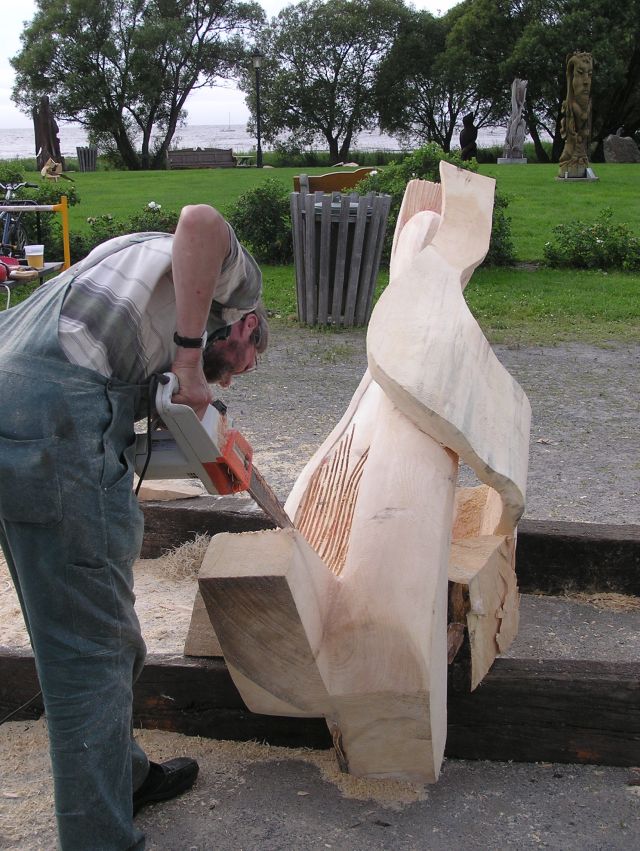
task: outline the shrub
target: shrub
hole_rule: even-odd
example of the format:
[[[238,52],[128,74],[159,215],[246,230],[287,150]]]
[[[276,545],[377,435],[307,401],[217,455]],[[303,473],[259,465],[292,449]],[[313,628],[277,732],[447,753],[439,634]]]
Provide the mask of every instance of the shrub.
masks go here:
[[[62,244],[61,221],[59,216],[45,212],[40,214],[38,228],[38,217],[34,214],[23,216],[21,222],[26,231],[29,242],[42,242],[46,247],[46,252],[49,257],[62,256]],[[43,205],[55,204],[59,203],[61,196],[66,195],[70,207],[79,203],[80,199],[73,182],[65,180],[55,181],[42,179],[37,175],[38,184],[36,188],[24,187],[16,192],[15,197],[19,199],[27,199]],[[19,160],[0,164],[0,182],[7,183],[17,183],[25,181],[35,182],[36,178],[32,175],[25,175],[21,169]]]
[[[436,182],[440,182],[439,167],[440,161],[446,161],[458,167],[477,172],[478,166],[476,160],[462,161],[459,152],[446,153],[437,143],[430,143],[404,157],[400,162],[392,163],[381,171],[369,175],[357,185],[356,190],[360,195],[372,191],[390,194],[392,198],[384,250],[385,256],[389,257],[398,214],[407,183],[412,179],[421,179]],[[491,240],[488,254],[484,262],[489,265],[510,265],[516,260],[511,235],[510,221],[506,214],[509,199],[496,193],[493,212],[493,220]]]
[[[143,232],[156,231],[166,233],[174,233],[176,228],[180,213],[174,210],[163,210],[161,206],[151,201],[139,212],[132,215],[126,222],[127,232]]]
[[[494,204],[492,218],[492,228],[489,249],[482,265],[491,266],[506,266],[513,265],[516,259],[514,246],[511,234],[511,221],[506,212],[509,202],[507,196],[502,195],[496,190],[494,197]]]
[[[558,225],[553,229],[554,239],[546,243],[543,251],[545,264],[549,266],[564,268],[568,267],[587,269],[620,269],[628,271],[640,271],[640,239],[631,233],[627,225],[612,222],[612,210],[606,207],[594,222],[586,222],[578,220]]]
[[[293,256],[289,191],[280,180],[273,178],[266,178],[262,184],[240,196],[232,209],[228,219],[239,239],[248,246],[258,261],[275,264],[292,262]]]
[[[410,151],[388,150],[359,150],[355,149],[349,151],[349,161],[357,162],[359,166],[386,166],[393,162],[400,162],[406,157],[410,155]]]
[[[502,157],[503,147],[494,145],[489,147],[479,147],[478,150],[476,159],[478,163],[485,164],[496,164],[499,157]]]
[[[89,233],[75,233],[71,235],[71,254],[72,262],[82,259],[96,246],[109,239],[129,233],[144,232],[153,232],[174,233],[180,213],[173,210],[163,210],[161,206],[151,201],[138,212],[125,219],[118,219],[110,214],[105,214],[88,218]]]
[[[14,161],[10,161],[6,162],[0,163],[0,182],[7,184],[8,183],[14,184],[21,182],[25,179],[18,163]]]

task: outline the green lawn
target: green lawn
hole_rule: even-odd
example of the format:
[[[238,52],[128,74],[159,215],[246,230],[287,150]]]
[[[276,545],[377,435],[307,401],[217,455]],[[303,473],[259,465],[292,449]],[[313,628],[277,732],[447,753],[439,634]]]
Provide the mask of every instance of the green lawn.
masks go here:
[[[554,226],[569,221],[595,219],[603,209],[611,208],[614,221],[628,224],[633,232],[640,236],[640,164],[597,164],[592,167],[600,180],[583,184],[556,180],[558,165],[536,165],[523,166],[483,165],[480,169],[481,173],[496,179],[498,190],[509,199],[507,214],[511,220],[512,233],[518,261],[535,262],[542,259],[544,243],[551,239]]]
[[[227,214],[238,196],[270,177],[276,177],[293,191],[293,176],[300,173],[300,169],[292,168],[270,169],[192,169],[152,172],[128,172],[116,171],[72,174],[80,200],[79,204],[70,209],[70,228],[80,230],[86,229],[86,218],[109,213],[118,218],[123,218],[142,209],[151,200],[168,209],[178,210],[189,203],[208,203],[219,209],[223,214]],[[308,169],[308,173],[323,173],[326,169]]]
[[[633,164],[599,164],[593,168],[600,179],[596,183],[564,183],[555,179],[557,165],[531,165],[525,166],[482,165],[481,173],[494,178],[501,193],[509,199],[508,215],[511,220],[512,232],[518,260],[525,262],[541,261],[544,243],[551,239],[554,225],[577,219],[593,219],[605,208],[612,208],[614,221],[626,222],[636,234],[640,234],[640,166]],[[107,213],[123,218],[139,210],[150,200],[176,210],[189,203],[211,203],[226,215],[239,195],[266,179],[275,177],[293,190],[293,176],[300,173],[300,168],[280,168],[276,169],[194,169],[158,172],[112,172],[72,173],[82,203],[70,209],[71,229],[84,230],[87,217]],[[308,173],[324,173],[327,167],[307,168]]]
[[[511,344],[551,344],[570,341],[607,345],[615,341],[637,343],[640,335],[640,277],[627,273],[542,269],[498,269],[487,267],[477,270],[465,291],[466,301],[490,341]]]
[[[471,310],[488,338],[495,343],[528,345],[551,344],[570,341],[604,345],[614,342],[638,342],[640,322],[640,278],[631,274],[518,268],[498,269],[488,267],[477,270],[465,291],[465,296]],[[296,319],[295,271],[292,266],[262,266],[265,301],[269,309],[283,319]],[[376,297],[388,283],[388,272],[382,271],[379,276]]]
[[[599,164],[593,168],[600,179],[597,183],[567,184],[555,180],[557,165],[531,165],[525,166],[482,165],[480,172],[495,178],[500,191],[510,199],[508,210],[518,262],[528,265],[511,269],[480,268],[475,274],[466,292],[469,304],[488,337],[495,342],[531,344],[572,340],[604,344],[613,341],[637,341],[640,324],[640,274],[563,271],[539,267],[545,242],[551,239],[554,225],[575,219],[594,220],[602,209],[611,208],[615,221],[626,222],[635,234],[640,234],[640,165]],[[276,177],[292,190],[292,177],[301,172],[298,168],[274,169],[230,169],[153,172],[101,172],[73,174],[81,202],[70,210],[71,231],[85,229],[87,217],[107,213],[123,218],[143,208],[150,200],[176,210],[188,203],[203,202],[212,204],[227,214],[238,195],[270,177]],[[266,306],[282,318],[295,317],[296,310],[294,266],[277,267],[263,266]],[[378,294],[387,282],[385,270],[379,277]],[[25,286],[15,291],[16,298],[24,297],[30,290]],[[307,168],[308,173],[323,173],[327,167]]]

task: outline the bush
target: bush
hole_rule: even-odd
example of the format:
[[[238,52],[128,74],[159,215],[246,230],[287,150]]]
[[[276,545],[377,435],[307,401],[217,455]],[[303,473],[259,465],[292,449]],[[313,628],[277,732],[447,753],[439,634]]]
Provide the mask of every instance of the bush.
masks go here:
[[[349,152],[349,161],[357,162],[359,166],[386,166],[393,162],[400,162],[406,157],[410,155],[410,151],[374,150],[366,149],[368,150],[353,150]]]
[[[546,265],[560,268],[599,269],[621,269],[627,271],[640,271],[640,239],[631,233],[627,225],[612,223],[612,209],[606,208],[600,214],[597,220],[591,223],[578,220],[556,226],[553,230],[555,239],[546,243],[544,249],[544,260]]]
[[[0,182],[5,184],[9,183],[14,184],[24,181],[23,172],[18,163],[14,161],[9,161],[0,163]]]
[[[324,167],[331,168],[331,162],[328,151],[324,151],[309,149],[304,149],[298,144],[290,140],[276,142],[272,151],[264,152],[264,162],[274,167],[294,167],[299,168]]]
[[[69,206],[73,206],[79,203],[80,199],[73,182],[65,180],[57,181],[47,180],[31,175],[25,175],[20,167],[21,163],[17,160],[0,164],[0,182],[7,183],[34,182],[38,180],[37,188],[25,187],[17,191],[15,195],[16,199],[31,200],[42,205],[57,204],[62,196],[66,194]],[[62,256],[62,242],[61,221],[59,216],[45,212],[39,215],[40,225],[38,230],[38,220],[35,214],[23,216],[21,222],[25,229],[30,242],[42,242],[46,247],[46,252],[49,257]]]
[[[372,191],[390,194],[392,198],[384,250],[385,256],[389,258],[395,228],[400,207],[407,183],[412,179],[421,179],[436,182],[440,182],[439,167],[440,161],[446,161],[458,167],[477,172],[478,166],[475,160],[463,161],[458,151],[447,153],[436,143],[430,143],[404,157],[400,162],[392,163],[383,170],[369,175],[357,185],[356,190],[360,195]],[[493,221],[490,248],[484,262],[489,265],[511,265],[516,258],[511,237],[510,221],[506,214],[508,199],[496,193],[493,212]]]
[[[174,233],[179,217],[179,212],[172,210],[163,210],[161,206],[151,201],[138,212],[125,219],[118,219],[109,214],[104,214],[86,219],[89,225],[89,233],[80,234],[76,233],[71,235],[71,257],[73,263],[85,257],[95,247],[105,241],[125,234],[141,232],[153,232]]]
[[[502,157],[503,153],[503,146],[491,146],[489,147],[479,147],[476,158],[477,162],[481,164],[496,164],[499,157]]]
[[[279,180],[274,178],[266,178],[262,184],[240,196],[232,208],[228,219],[241,242],[245,243],[258,261],[272,264],[289,263],[293,260],[293,252],[289,192],[288,188]]]
[[[126,220],[127,232],[153,232],[174,233],[176,228],[180,213],[174,210],[163,210],[161,206],[151,201],[139,212],[134,214]]]

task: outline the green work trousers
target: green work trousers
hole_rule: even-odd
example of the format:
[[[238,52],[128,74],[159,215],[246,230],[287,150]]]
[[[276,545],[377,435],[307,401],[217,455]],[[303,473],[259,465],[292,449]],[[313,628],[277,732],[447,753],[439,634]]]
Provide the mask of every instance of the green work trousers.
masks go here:
[[[66,285],[53,280],[16,308],[0,314],[0,539],[20,601],[31,641],[42,691],[49,734],[59,838],[62,851],[120,851],[144,848],[144,835],[132,825],[132,794],[148,774],[148,759],[132,739],[132,686],[144,663],[145,648],[134,606],[132,566],[140,551],[143,521],[133,490],[132,456],[134,415],[142,390],[69,363],[58,344],[57,325]]]

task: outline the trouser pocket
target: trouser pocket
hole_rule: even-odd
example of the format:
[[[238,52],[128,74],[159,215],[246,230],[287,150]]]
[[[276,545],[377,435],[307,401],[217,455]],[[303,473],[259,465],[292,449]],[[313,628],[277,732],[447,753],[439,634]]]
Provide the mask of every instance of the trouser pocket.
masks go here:
[[[57,524],[62,518],[62,506],[61,491],[57,468],[57,458],[59,447],[59,439],[55,437],[29,440],[14,440],[0,435],[0,518],[7,521],[47,525]]]

